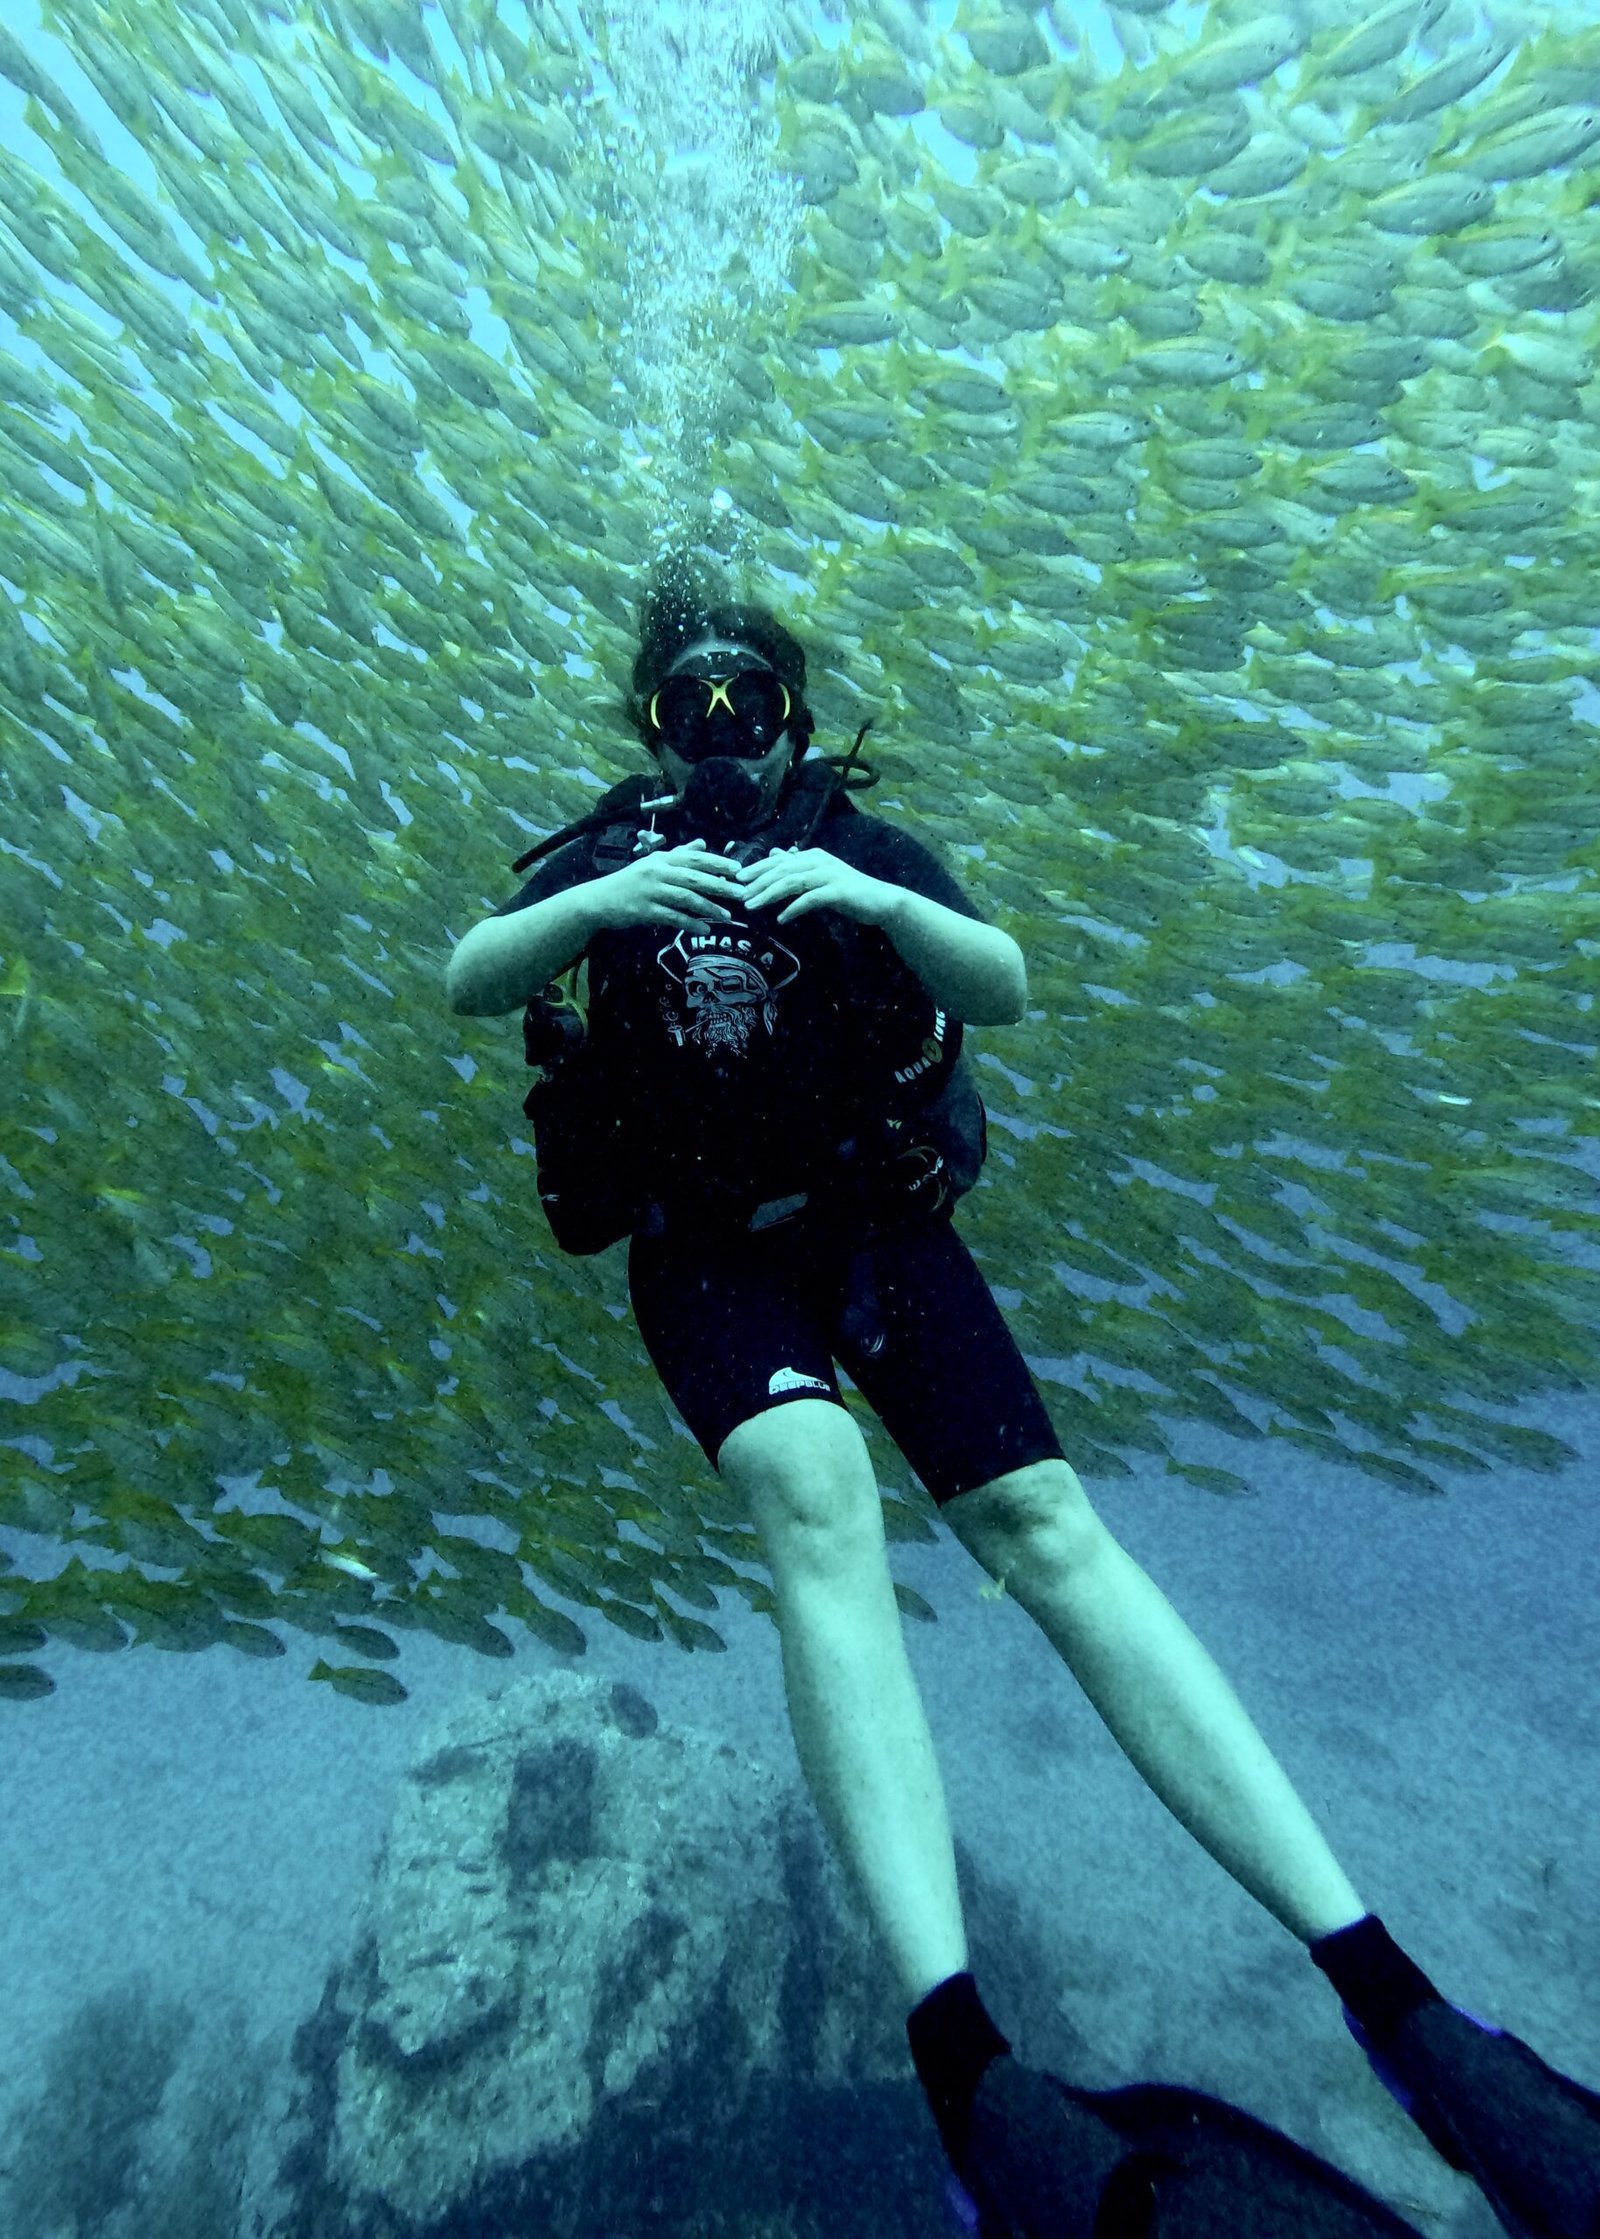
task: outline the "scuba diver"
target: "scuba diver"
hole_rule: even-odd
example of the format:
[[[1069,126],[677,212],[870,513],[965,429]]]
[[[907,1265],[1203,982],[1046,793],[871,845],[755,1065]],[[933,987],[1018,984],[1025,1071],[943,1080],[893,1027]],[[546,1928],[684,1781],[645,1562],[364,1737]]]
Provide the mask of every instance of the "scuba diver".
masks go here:
[[[1273,2128],[1205,2093],[1149,2082],[1093,2093],[1022,2065],[984,2006],[971,1971],[940,1773],[901,1634],[873,1466],[836,1377],[841,1362],[963,1544],[1039,1624],[1153,1791],[1225,1868],[1309,1950],[1379,2079],[1449,2163],[1473,2177],[1513,2239],[1600,2239],[1600,2097],[1554,2072],[1520,2040],[1451,2005],[1365,1906],[1207,1651],[1091,1509],[1000,1308],[951,1220],[986,1152],[982,1107],[961,1056],[962,1025],[1017,1022],[1026,1010],[1025,960],[920,841],[850,799],[875,781],[858,757],[814,755],[802,645],[765,610],[718,601],[683,563],[662,570],[646,599],[628,712],[656,767],[609,789],[590,815],[521,857],[529,882],[455,947],[446,992],[458,1014],[523,1009],[542,1204],[563,1250],[591,1253],[627,1236],[629,1300],[650,1361],[713,1468],[751,1508],[774,1585],[786,1694],[798,1756],[817,1809],[898,1972],[911,2055],[951,2166],[950,2203],[974,2239],[1357,2239],[1412,2230],[1392,2210]]]

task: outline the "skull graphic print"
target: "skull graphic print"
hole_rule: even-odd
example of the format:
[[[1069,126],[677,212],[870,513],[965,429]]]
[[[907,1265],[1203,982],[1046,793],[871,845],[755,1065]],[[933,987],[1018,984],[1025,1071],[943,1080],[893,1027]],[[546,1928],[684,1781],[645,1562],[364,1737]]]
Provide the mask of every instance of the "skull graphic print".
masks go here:
[[[796,977],[800,965],[794,952],[771,935],[732,925],[704,934],[680,933],[672,944],[658,952],[656,963],[673,985],[661,998],[662,1019],[675,1046],[691,1047],[713,1060],[745,1057],[758,1025],[769,1038],[775,1029],[778,992]]]

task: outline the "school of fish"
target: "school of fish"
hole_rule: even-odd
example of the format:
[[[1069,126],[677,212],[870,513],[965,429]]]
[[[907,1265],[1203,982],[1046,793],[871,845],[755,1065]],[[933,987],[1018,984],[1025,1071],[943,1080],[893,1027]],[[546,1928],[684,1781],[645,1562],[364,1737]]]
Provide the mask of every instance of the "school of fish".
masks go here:
[[[807,643],[824,751],[874,716],[872,809],[930,840],[1027,958],[1026,1021],[970,1034],[992,1151],[961,1223],[1043,1384],[1069,1456],[1089,1480],[1151,1464],[1228,1495],[1249,1475],[1185,1458],[1197,1424],[1253,1440],[1265,1466],[1335,1457],[1418,1496],[1503,1465],[1560,1471],[1572,1449],[1511,1411],[1597,1382],[1596,1037],[1600,495],[1600,28],[1550,6],[1235,0],[1177,25],[1158,0],[1111,7],[1119,58],[1081,37],[1069,0],[802,7],[614,0],[47,0],[42,40],[0,24],[0,62],[26,126],[0,143],[0,1357],[0,1696],[47,1695],[46,1644],[281,1654],[298,1629],[320,1649],[312,1675],[368,1702],[399,1701],[395,1633],[412,1627],[503,1657],[517,1621],[560,1651],[585,1645],[564,1601],[646,1640],[713,1649],[719,1592],[772,1611],[748,1519],[674,1427],[627,1313],[623,1253],[563,1257],[539,1214],[516,1020],[454,1019],[441,993],[449,941],[515,889],[508,861],[644,761],[619,716],[641,590],[664,539],[697,537]],[[891,1539],[931,1537],[930,1508],[864,1413]]]

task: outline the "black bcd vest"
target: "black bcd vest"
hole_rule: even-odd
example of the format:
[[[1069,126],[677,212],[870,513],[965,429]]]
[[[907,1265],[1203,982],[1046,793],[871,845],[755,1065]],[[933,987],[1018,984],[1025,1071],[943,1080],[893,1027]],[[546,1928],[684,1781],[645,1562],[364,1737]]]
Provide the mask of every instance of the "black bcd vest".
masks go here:
[[[895,972],[893,991],[885,988],[884,935],[833,912],[822,912],[819,924],[839,947],[849,1015],[863,1041],[843,1061],[853,1087],[851,1117],[836,1141],[818,1145],[802,1202],[809,1211],[841,1218],[857,1243],[940,1217],[975,1183],[988,1149],[983,1104],[960,1058],[962,1032],[907,969]],[[684,1222],[721,1231],[764,1226],[775,1214],[748,1188],[701,1178],[692,1195],[653,1194],[642,1130],[648,1123],[648,1084],[628,1073],[588,1026],[576,996],[577,966],[529,1001],[524,1014],[525,1061],[540,1071],[523,1104],[534,1131],[539,1195],[557,1245],[574,1257],[594,1254],[636,1230],[658,1236]],[[807,847],[836,795],[850,791],[852,774],[874,783],[852,757],[809,757],[794,768],[774,818],[724,851],[732,859],[748,863],[779,849]],[[593,835],[585,880],[617,870],[641,853],[646,802],[662,784],[657,776],[631,776],[603,794],[593,812],[518,858],[517,871],[574,839]],[[695,836],[666,812],[671,845]],[[840,1053],[819,1047],[811,1061],[818,1066],[841,1063]]]

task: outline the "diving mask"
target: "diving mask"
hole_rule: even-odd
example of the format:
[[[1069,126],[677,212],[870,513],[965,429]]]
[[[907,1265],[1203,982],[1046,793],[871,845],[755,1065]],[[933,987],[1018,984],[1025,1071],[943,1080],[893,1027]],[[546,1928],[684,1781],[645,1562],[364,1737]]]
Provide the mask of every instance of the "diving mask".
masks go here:
[[[687,671],[669,676],[651,696],[646,713],[656,742],[692,764],[716,753],[754,760],[766,757],[784,732],[794,706],[787,686],[766,667],[748,667],[731,673],[703,674]],[[706,655],[706,667],[725,670],[726,655]]]

